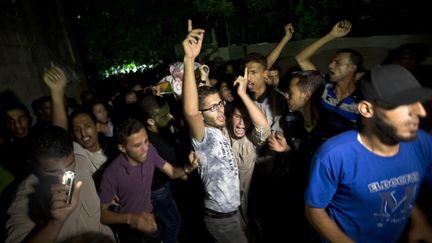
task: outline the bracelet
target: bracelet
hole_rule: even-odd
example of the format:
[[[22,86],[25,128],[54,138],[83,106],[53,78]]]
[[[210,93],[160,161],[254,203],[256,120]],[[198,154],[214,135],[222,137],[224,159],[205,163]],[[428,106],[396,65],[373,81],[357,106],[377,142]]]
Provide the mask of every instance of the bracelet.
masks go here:
[[[186,164],[184,167],[184,171],[187,176],[189,173],[190,175],[191,171]]]

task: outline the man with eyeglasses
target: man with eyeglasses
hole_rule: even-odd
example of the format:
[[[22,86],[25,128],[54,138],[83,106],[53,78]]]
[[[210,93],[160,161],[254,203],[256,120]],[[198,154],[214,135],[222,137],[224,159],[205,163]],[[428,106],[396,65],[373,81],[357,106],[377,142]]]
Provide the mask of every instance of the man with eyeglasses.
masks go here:
[[[327,77],[329,81],[326,86],[322,95],[321,103],[325,109],[326,113],[328,117],[324,119],[328,124],[329,132],[328,137],[352,128],[356,127],[360,117],[357,109],[357,105],[360,100],[359,92],[356,86],[356,82],[364,72],[362,55],[358,52],[352,49],[345,48],[337,51],[335,55],[329,64],[329,72]],[[349,21],[344,20],[336,23],[328,34],[317,40],[308,46],[294,57],[302,70],[317,70],[316,66],[310,60],[313,55],[323,46],[329,42],[337,38],[343,37],[349,33],[352,26]]]
[[[229,242],[248,242],[245,233],[242,229],[240,215],[238,209],[240,202],[240,194],[239,173],[237,163],[231,147],[226,138],[224,107],[225,103],[221,98],[217,89],[204,86],[198,89],[195,80],[194,72],[193,68],[194,62],[200,52],[204,35],[204,30],[200,29],[192,29],[192,23],[190,19],[188,22],[188,35],[183,42],[183,47],[185,52],[184,59],[185,70],[184,75],[184,81],[182,89],[183,110],[186,121],[189,125],[192,144],[201,162],[201,166],[198,171],[204,186],[204,220],[207,228],[210,233],[217,241],[222,243]]]

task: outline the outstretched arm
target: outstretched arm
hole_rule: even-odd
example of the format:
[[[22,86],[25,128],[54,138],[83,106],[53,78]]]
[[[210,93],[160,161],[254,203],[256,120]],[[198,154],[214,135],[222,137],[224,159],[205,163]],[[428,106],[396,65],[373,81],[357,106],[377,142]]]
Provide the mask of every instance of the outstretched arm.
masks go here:
[[[327,240],[330,242],[353,243],[355,242],[347,236],[339,227],[329,216],[324,208],[313,208],[307,205],[305,207],[305,212],[306,216],[310,223],[317,232]]]
[[[198,92],[194,72],[194,63],[196,58],[199,54],[201,49],[202,43],[204,36],[204,30],[200,29],[192,29],[192,21],[188,19],[188,34],[186,38],[183,42],[183,46],[185,54],[184,57],[184,79],[182,88],[183,110],[185,118],[190,128],[190,132],[192,137],[200,141],[202,141],[204,137],[204,122],[201,114],[199,110],[198,96]]]
[[[267,63],[268,69],[273,66],[273,65],[276,61],[280,55],[280,54],[285,46],[289,41],[292,37],[294,32],[294,29],[291,22],[285,26],[285,35],[282,39],[269,54],[267,57]]]
[[[295,56],[297,62],[302,70],[317,70],[316,66],[310,61],[311,58],[317,51],[319,49],[326,44],[336,38],[342,37],[346,35],[350,32],[351,28],[351,24],[348,20],[344,20],[336,23],[333,27],[331,31],[327,34],[314,42],[308,46]]]
[[[53,66],[45,71],[43,75],[43,80],[50,90],[50,94],[52,99],[52,121],[54,125],[61,127],[67,130],[67,116],[65,108],[64,99],[64,90],[67,83],[66,77],[62,69],[56,66]]]

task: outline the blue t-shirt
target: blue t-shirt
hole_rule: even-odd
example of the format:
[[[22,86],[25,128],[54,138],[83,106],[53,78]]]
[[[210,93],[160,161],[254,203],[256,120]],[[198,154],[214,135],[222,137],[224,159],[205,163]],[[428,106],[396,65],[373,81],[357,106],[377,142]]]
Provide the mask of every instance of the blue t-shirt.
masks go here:
[[[321,97],[321,102],[324,107],[329,110],[338,114],[351,122],[356,123],[360,118],[357,106],[358,106],[359,99],[356,91],[349,96],[345,98],[341,101],[338,101],[334,88],[334,83],[327,83]]]
[[[305,194],[305,201],[311,208],[326,208],[328,214],[349,237],[357,242],[396,242],[404,228],[415,202],[421,182],[432,163],[432,137],[424,131],[419,131],[417,139],[413,141],[400,143],[400,150],[396,155],[385,157],[377,155],[366,149],[359,141],[357,131],[348,131],[332,138],[322,145],[315,155],[312,164],[308,187]]]

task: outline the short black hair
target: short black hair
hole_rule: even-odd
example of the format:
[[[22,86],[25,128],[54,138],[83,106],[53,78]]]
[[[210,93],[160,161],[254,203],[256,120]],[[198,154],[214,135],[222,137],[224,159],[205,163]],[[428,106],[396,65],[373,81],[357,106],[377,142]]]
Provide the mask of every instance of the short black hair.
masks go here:
[[[33,162],[37,164],[42,160],[53,158],[62,158],[70,155],[73,151],[73,142],[72,138],[68,132],[64,129],[60,127],[54,125],[35,130],[30,137],[30,157]]]
[[[219,90],[215,89],[217,88],[206,86],[202,86],[198,88],[198,94],[199,110],[204,109],[204,99],[208,96],[214,94],[220,94]]]
[[[291,74],[291,78],[298,78],[299,80],[297,84],[297,85],[303,92],[306,91],[310,91],[312,94],[322,86],[324,86],[325,82],[324,76],[318,71],[316,70],[306,70],[304,71],[296,71]]]
[[[252,62],[260,64],[264,69],[265,70],[269,69],[268,68],[267,58],[263,55],[263,54],[254,52],[247,55],[243,58],[243,65],[244,67],[247,63]]]
[[[157,113],[157,111],[163,107],[168,104],[165,99],[159,96],[153,95],[146,95],[141,101],[138,108],[139,110],[139,119],[143,124],[147,124],[147,119],[154,119]]]
[[[139,120],[132,118],[127,118],[120,120],[114,127],[114,136],[116,139],[117,143],[125,146],[127,144],[127,140],[129,136],[138,132],[142,129],[144,129],[145,130],[143,125]]]
[[[275,64],[268,68],[269,71],[278,71],[279,73],[280,74],[282,70],[282,68],[278,65]]]
[[[350,55],[351,63],[357,66],[356,73],[360,73],[365,71],[365,69],[363,66],[363,56],[357,51],[353,49],[347,48],[342,48],[337,51],[336,54],[343,53],[349,53]]]
[[[31,118],[31,116],[28,108],[23,104],[17,101],[15,102],[10,102],[6,104],[3,105],[2,110],[2,114],[1,116],[3,120],[7,117],[7,112],[12,110],[16,109],[24,111],[25,115],[29,118]]]
[[[37,99],[32,101],[31,105],[32,109],[34,115],[39,116],[39,109],[41,109],[43,104],[46,102],[51,102],[51,96],[42,96]]]
[[[96,126],[97,120],[97,119],[93,112],[88,109],[90,108],[78,108],[71,113],[68,118],[68,123],[70,131],[74,130],[73,129],[73,126],[72,122],[74,118],[81,114],[85,114],[89,115],[92,120],[95,124]]]

